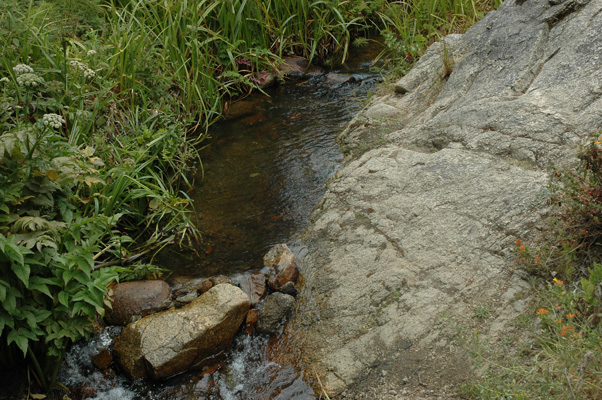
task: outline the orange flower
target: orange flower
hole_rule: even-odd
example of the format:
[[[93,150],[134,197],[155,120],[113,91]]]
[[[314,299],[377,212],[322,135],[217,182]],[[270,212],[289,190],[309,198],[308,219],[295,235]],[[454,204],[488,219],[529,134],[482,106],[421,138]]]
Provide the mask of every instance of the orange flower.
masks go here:
[[[563,336],[568,335],[569,333],[573,331],[573,327],[570,325],[566,326],[562,326],[560,334]]]
[[[519,251],[520,252],[521,252],[525,250],[525,246],[522,245],[518,247]]]
[[[539,257],[535,257],[537,258],[534,258],[534,262],[537,263],[539,263],[541,261]]]
[[[575,317],[576,313],[570,313],[566,314],[566,317],[571,319]]]
[[[520,246],[522,242],[520,238],[518,238],[516,239],[516,243],[519,247]]]
[[[536,313],[538,314],[536,315],[545,315],[549,313],[549,311],[545,308],[539,308]]]

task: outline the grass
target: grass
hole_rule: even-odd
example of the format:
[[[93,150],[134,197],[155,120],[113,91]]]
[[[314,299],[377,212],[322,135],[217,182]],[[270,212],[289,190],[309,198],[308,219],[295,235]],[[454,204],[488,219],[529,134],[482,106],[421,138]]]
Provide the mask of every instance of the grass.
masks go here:
[[[550,183],[551,199],[555,212],[540,240],[529,246],[517,238],[517,258],[536,278],[534,285],[535,299],[531,308],[517,320],[516,331],[522,335],[498,352],[489,345],[479,346],[473,353],[482,375],[464,387],[465,395],[475,399],[599,399],[602,395],[602,260],[600,250],[601,241],[599,212],[602,208],[602,150],[594,142],[580,152],[581,165],[575,170],[555,171]]]

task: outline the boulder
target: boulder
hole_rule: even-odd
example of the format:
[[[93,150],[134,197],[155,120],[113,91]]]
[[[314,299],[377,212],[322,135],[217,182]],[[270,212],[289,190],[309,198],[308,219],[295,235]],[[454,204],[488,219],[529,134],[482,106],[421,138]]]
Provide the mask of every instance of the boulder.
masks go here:
[[[109,324],[124,326],[136,319],[167,308],[171,305],[171,288],[165,281],[159,280],[150,280],[148,281],[141,281],[120,283],[113,287],[111,299],[111,308],[106,309],[105,321]]]
[[[257,329],[259,332],[271,334],[276,333],[292,309],[295,303],[295,299],[292,296],[278,292],[276,292],[267,297],[259,312],[257,325]]]
[[[272,267],[274,268],[269,280],[269,286],[275,290],[279,290],[284,285],[289,282],[296,283],[299,277],[299,272],[294,255],[293,254],[286,244],[277,244],[264,256],[264,265],[267,267]]]
[[[333,177],[302,238],[307,248],[304,293],[311,293],[312,299],[301,298],[297,323],[304,327],[299,349],[311,370],[315,369],[327,394],[351,389],[355,398],[371,398],[367,393],[384,392],[393,381],[375,373],[375,366],[391,376],[423,374],[441,387],[462,382],[463,374],[447,374],[452,370],[469,372],[461,366],[463,353],[449,327],[470,326],[476,304],[495,304],[495,317],[482,322],[480,328],[493,343],[507,337],[522,300],[529,298],[530,284],[516,267],[516,238],[535,239],[550,210],[547,205],[550,165],[570,166],[576,162],[576,149],[602,127],[602,0],[565,1],[505,0],[498,10],[488,14],[463,35],[453,35],[430,47],[413,68],[391,91],[371,101],[338,138],[349,150],[347,164]],[[361,388],[351,386],[361,381]]]
[[[267,283],[266,285],[267,278],[265,274],[259,273],[257,274],[251,275],[244,279],[240,284],[241,289],[249,296],[250,300],[251,306],[258,304],[261,300],[267,293]]]
[[[215,357],[228,348],[249,310],[249,298],[241,289],[228,284],[219,284],[198,298],[182,308],[170,310],[149,316],[128,325],[114,341],[114,353],[115,359],[130,378],[135,379],[150,377],[154,379],[164,379],[183,372],[205,366]]]

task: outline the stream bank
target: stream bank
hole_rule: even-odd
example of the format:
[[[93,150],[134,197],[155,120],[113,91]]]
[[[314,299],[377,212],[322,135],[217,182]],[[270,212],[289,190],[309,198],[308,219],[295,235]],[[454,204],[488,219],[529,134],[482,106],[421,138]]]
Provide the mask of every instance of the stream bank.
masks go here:
[[[528,275],[515,264],[516,239],[534,237],[548,211],[546,186],[551,165],[574,165],[576,149],[602,127],[602,1],[507,1],[496,11],[490,13],[463,35],[451,35],[430,47],[411,72],[387,94],[375,99],[353,120],[338,139],[350,154],[348,162],[333,178],[302,239],[308,245],[306,283],[300,297],[313,299],[312,314],[300,311],[289,326],[304,326],[302,339],[290,342],[300,347],[305,364],[320,376],[326,391],[334,398],[422,399],[457,398],[459,385],[471,376],[464,340],[478,334],[497,345],[525,340],[514,321],[527,310],[531,297]]]
[[[183,254],[177,251],[164,252],[159,262],[173,272],[166,278],[174,293],[216,274],[227,274],[234,283],[239,284],[263,270],[262,256],[276,243],[287,242],[298,256],[299,268],[304,269],[304,247],[297,234],[307,226],[309,214],[323,194],[324,184],[341,165],[343,158],[335,138],[350,118],[362,107],[362,103],[380,79],[379,75],[369,70],[370,60],[379,50],[375,47],[352,59],[340,70],[328,72],[315,71],[301,80],[267,90],[271,97],[254,95],[245,100],[249,110],[213,127],[211,145],[202,151],[203,169],[195,178],[195,189],[189,194],[198,205],[195,223],[204,234],[201,244],[194,252]],[[184,399],[203,397],[211,399],[314,399],[313,389],[303,381],[300,364],[281,356],[284,334],[247,336],[243,334],[236,338],[231,352],[216,369],[181,374],[158,383],[143,380],[131,382],[110,371],[103,376],[89,361],[99,344],[107,345],[120,330],[109,330],[87,344],[78,344],[69,354],[67,365],[61,375],[62,381],[77,389],[73,398]]]

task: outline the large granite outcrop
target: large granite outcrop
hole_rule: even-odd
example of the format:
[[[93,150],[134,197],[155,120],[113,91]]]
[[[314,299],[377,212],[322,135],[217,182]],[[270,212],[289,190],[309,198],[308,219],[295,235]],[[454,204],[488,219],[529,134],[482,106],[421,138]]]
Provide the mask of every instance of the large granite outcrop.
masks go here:
[[[312,295],[311,310],[299,310],[292,325],[303,326],[300,342],[305,360],[317,372],[327,392],[370,396],[374,392],[386,395],[388,386],[426,387],[432,397],[448,398],[434,386],[454,385],[471,371],[463,364],[457,333],[478,326],[479,332],[493,339],[510,335],[512,321],[525,310],[530,289],[524,273],[515,265],[516,239],[533,237],[547,210],[547,185],[551,165],[573,165],[577,148],[602,126],[602,0],[526,1],[507,0],[496,12],[491,12],[464,35],[453,35],[431,46],[411,72],[387,95],[375,99],[350,123],[339,139],[349,155],[347,164],[333,179],[304,236],[309,249],[305,262],[306,285],[300,295],[303,306]],[[475,319],[477,309],[490,309],[490,319]]]

